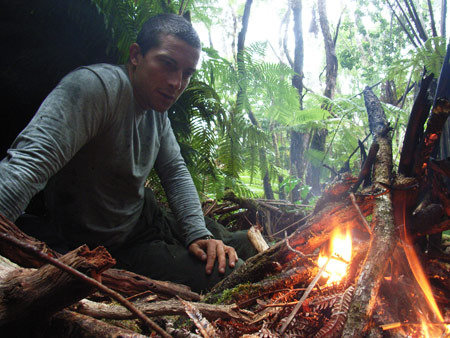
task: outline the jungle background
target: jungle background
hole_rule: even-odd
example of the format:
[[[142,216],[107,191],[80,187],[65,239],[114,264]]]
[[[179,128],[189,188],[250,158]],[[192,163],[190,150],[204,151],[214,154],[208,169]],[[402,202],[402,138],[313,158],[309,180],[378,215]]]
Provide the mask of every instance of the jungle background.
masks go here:
[[[4,157],[9,146],[31,118],[44,98],[66,73],[82,65],[101,62],[124,63],[127,59],[129,45],[133,42],[143,22],[150,16],[164,12],[179,13],[190,19],[202,38],[203,51],[199,68],[186,91],[169,112],[173,127],[181,146],[183,155],[202,199],[220,199],[228,188],[243,197],[289,200],[296,203],[312,206],[326,184],[338,174],[347,171],[357,174],[365,157],[363,148],[367,149],[371,142],[362,91],[367,86],[371,87],[381,101],[393,131],[394,160],[398,162],[403,135],[414,98],[423,76],[432,73],[438,79],[446,48],[447,0],[360,0],[333,1],[319,0],[294,0],[274,2],[266,0],[121,0],[9,1],[1,0],[1,34],[2,46],[0,76],[2,103],[0,130],[0,157]],[[448,127],[441,140],[441,156],[448,156],[449,139]],[[156,175],[152,174],[149,179],[151,185],[159,191]]]

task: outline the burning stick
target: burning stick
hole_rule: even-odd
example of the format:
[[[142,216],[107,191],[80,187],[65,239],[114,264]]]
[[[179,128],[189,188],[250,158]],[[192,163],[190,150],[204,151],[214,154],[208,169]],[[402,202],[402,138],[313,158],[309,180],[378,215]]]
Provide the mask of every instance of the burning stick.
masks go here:
[[[287,328],[290,323],[299,310],[302,305],[309,295],[314,287],[317,283],[322,274],[326,268],[331,258],[330,256],[325,263],[321,268],[316,276],[310,284],[295,307],[282,326],[280,331],[280,335],[283,335]]]

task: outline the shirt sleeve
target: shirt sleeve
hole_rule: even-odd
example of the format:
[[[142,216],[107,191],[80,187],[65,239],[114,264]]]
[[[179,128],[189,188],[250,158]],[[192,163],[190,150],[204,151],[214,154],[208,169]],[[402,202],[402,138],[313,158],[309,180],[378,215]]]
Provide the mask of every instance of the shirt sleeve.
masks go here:
[[[47,181],[67,163],[83,145],[96,135],[105,119],[104,112],[109,111],[107,96],[104,83],[95,73],[88,69],[82,68],[67,75],[48,96],[26,128],[20,133],[7,152],[7,156],[0,162],[0,212],[12,221],[16,220],[25,209],[33,196],[45,187]]]
[[[162,135],[160,149],[156,160],[155,167],[169,201],[170,206],[177,219],[177,225],[181,227],[181,232],[185,240],[186,247],[195,240],[204,236],[212,235],[206,227],[203,214],[200,203],[199,197],[191,176],[181,155],[179,146],[174,135],[168,118],[166,117]]]

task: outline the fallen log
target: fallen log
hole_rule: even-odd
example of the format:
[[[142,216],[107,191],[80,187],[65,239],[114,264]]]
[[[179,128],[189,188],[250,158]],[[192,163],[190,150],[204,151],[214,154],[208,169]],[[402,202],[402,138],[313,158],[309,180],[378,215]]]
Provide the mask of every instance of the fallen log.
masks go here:
[[[86,300],[82,300],[73,307],[74,311],[99,319],[116,319],[118,320],[131,319],[135,317],[131,312],[124,308],[116,305],[109,305]],[[224,319],[233,319],[243,321],[245,322],[251,320],[248,316],[240,312],[236,305],[216,305],[197,302],[196,301],[195,306],[202,314],[206,318],[210,320],[215,320],[219,318]],[[154,317],[168,315],[182,315],[186,316],[185,307],[179,300],[175,299],[149,303],[135,303],[136,307],[138,308],[149,317]]]
[[[81,314],[66,310],[63,310],[53,315],[42,333],[42,337],[53,337],[57,338],[62,337],[84,338],[101,337],[117,338],[122,337],[126,338],[128,337],[139,338],[148,337],[134,331],[121,328],[91,317]]]
[[[191,291],[189,287],[175,283],[154,280],[128,271],[117,269],[110,269],[102,273],[102,280],[103,284],[116,291],[128,296],[132,296],[139,293],[150,290],[156,293],[168,296],[173,296],[177,295],[184,299],[191,300],[200,300],[200,296],[196,293]],[[57,258],[62,255],[47,246],[47,244],[32,237],[21,231],[16,225],[0,214],[0,232],[8,234],[24,243],[37,248],[43,253]],[[4,256],[20,266],[37,268],[43,265],[43,261],[27,253],[21,249],[11,245],[6,242],[0,241],[0,255]]]
[[[0,325],[12,322],[28,321],[42,319],[90,295],[95,290],[92,286],[84,283],[63,271],[51,265],[45,265],[38,269],[25,269],[8,266],[7,260],[2,260],[3,271],[9,270],[0,281]],[[86,274],[99,274],[104,270],[116,263],[106,250],[101,247],[90,251],[87,246],[83,246],[61,257],[60,261]]]

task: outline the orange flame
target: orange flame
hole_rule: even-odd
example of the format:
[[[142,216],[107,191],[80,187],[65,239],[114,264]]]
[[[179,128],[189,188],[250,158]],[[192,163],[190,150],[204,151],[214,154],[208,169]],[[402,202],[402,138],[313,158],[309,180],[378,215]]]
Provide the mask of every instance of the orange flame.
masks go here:
[[[406,231],[406,226],[403,229],[404,236],[403,241],[404,241],[403,246],[407,259],[414,276],[420,287],[425,296],[425,298],[429,306],[440,322],[444,322],[444,319],[436,303],[432,293],[431,287],[427,279],[423,270],[420,262],[416,254],[410,239]]]
[[[403,242],[403,248],[410,267],[413,274],[425,297],[427,303],[439,322],[441,322],[445,328],[446,333],[450,333],[450,325],[444,325],[444,319],[439,309],[435,300],[428,280],[424,272],[421,264],[414,249],[412,242],[407,232],[405,218],[401,233]],[[429,320],[423,316],[421,316],[421,321],[422,333],[424,337],[433,337],[437,334],[440,335],[436,330],[436,326],[428,325]]]
[[[323,267],[329,256],[332,256],[322,276],[328,278],[326,285],[340,282],[346,273],[348,264],[344,262],[351,262],[352,244],[350,232],[347,228],[345,232],[338,228],[335,228],[332,233],[328,252],[328,255],[321,252],[319,256],[318,263],[319,267]],[[333,258],[336,257],[339,259]]]

